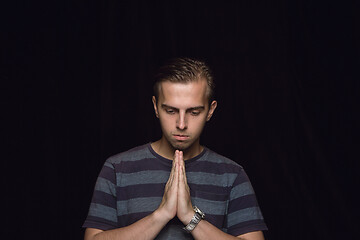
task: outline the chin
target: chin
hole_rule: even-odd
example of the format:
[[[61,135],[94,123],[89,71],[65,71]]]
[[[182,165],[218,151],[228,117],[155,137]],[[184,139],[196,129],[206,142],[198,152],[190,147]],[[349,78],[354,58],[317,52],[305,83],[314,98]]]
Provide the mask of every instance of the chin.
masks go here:
[[[178,144],[179,143],[174,143],[172,144],[171,144],[174,149],[179,150],[184,152],[185,151],[189,149],[190,147],[191,149],[192,144],[188,143]]]
[[[175,149],[180,151],[185,152],[188,148],[189,147],[179,146],[174,146]]]

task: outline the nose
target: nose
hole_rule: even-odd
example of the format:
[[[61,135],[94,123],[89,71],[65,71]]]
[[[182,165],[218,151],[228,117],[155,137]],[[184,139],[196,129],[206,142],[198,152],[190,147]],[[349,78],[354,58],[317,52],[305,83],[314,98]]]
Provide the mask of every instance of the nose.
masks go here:
[[[185,113],[180,111],[179,114],[179,116],[177,120],[177,125],[176,127],[180,130],[185,130],[187,127],[187,123]]]

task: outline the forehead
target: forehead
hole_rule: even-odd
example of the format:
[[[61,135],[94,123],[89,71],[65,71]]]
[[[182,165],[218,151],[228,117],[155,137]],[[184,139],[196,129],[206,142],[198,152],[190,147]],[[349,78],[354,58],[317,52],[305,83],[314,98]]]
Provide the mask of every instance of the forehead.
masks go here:
[[[159,102],[175,107],[181,108],[184,107],[191,107],[195,106],[202,105],[206,106],[207,100],[207,82],[201,79],[200,80],[183,83],[176,83],[168,81],[165,81],[160,84],[159,95]]]

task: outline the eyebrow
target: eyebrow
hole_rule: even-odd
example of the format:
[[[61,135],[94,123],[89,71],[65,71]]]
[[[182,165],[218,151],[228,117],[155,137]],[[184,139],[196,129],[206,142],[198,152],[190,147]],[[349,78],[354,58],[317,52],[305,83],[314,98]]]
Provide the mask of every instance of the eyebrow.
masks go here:
[[[203,106],[197,106],[193,107],[186,109],[186,111],[199,110],[203,110],[206,108]],[[170,108],[175,110],[179,110],[178,108],[171,106],[170,106],[166,104],[161,104],[161,107],[164,108]]]

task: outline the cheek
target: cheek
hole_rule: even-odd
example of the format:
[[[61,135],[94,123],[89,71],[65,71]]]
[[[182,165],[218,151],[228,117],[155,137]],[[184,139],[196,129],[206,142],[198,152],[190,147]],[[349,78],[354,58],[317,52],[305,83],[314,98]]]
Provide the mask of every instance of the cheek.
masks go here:
[[[188,126],[193,129],[193,130],[197,132],[199,131],[201,132],[206,122],[206,117],[202,118],[197,118],[192,121],[192,122],[193,123]]]
[[[176,124],[174,122],[175,120],[168,116],[166,118],[162,116],[159,117],[159,118],[161,126],[162,126],[162,128],[166,129],[172,127],[172,125]]]

